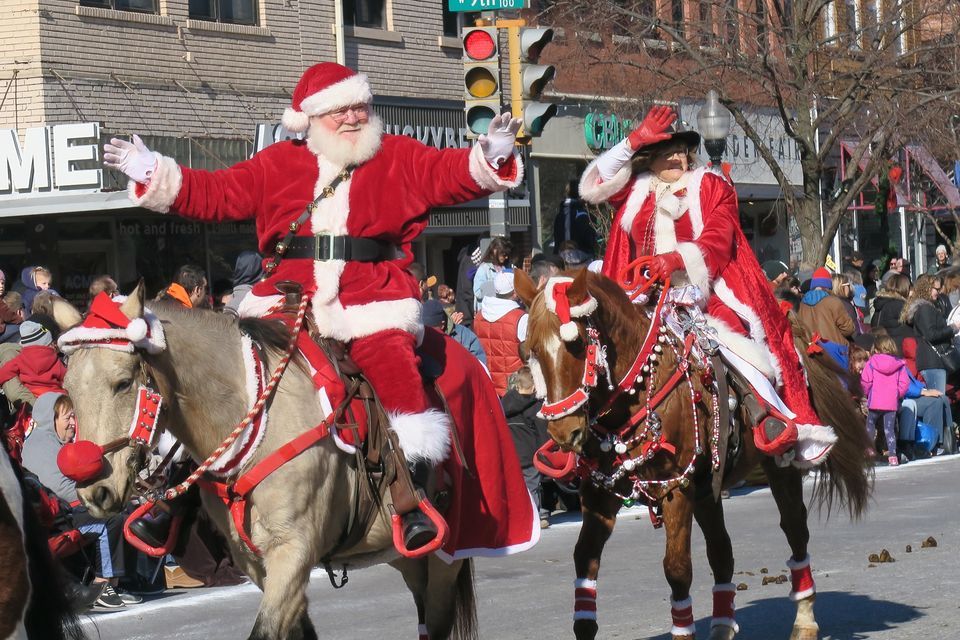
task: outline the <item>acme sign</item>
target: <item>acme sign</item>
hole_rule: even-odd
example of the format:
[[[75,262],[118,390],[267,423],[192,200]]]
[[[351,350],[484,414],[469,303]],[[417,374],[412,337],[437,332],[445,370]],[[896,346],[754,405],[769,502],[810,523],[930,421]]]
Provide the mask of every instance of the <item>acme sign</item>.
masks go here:
[[[78,168],[77,162],[93,167],[98,159],[98,149],[100,132],[98,123],[74,123],[28,128],[24,133],[22,146],[16,129],[0,129],[0,200],[24,198],[39,194],[49,194],[64,191],[79,192],[100,190],[102,183],[102,172],[101,168]]]

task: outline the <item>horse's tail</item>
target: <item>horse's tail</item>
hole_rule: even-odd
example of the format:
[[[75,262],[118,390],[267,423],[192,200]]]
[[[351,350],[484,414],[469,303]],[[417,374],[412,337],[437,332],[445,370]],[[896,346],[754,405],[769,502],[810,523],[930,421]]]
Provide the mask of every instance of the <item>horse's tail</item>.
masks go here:
[[[835,506],[845,507],[852,518],[857,519],[865,512],[872,488],[871,473],[868,469],[865,453],[868,445],[863,419],[851,396],[851,389],[859,390],[859,385],[849,383],[851,376],[828,356],[811,357],[806,354],[805,331],[792,322],[798,349],[802,355],[810,387],[812,404],[820,418],[834,429],[838,439],[823,465],[819,468],[813,492],[813,501],[820,507],[825,507],[828,515]],[[844,389],[843,380],[849,386]]]
[[[477,630],[478,625],[477,621],[476,604],[472,563],[472,559],[467,559],[463,563],[457,577],[455,588],[455,615],[452,636],[455,640],[474,640],[478,639]]]
[[[86,636],[81,629],[77,615],[73,610],[64,590],[62,575],[65,570],[56,564],[47,545],[47,533],[42,526],[26,492],[23,500],[24,533],[24,542],[27,556],[31,593],[24,620],[24,624],[28,637],[55,640],[83,640]],[[21,487],[25,486],[18,470],[17,474]],[[1,450],[0,455],[7,455]]]

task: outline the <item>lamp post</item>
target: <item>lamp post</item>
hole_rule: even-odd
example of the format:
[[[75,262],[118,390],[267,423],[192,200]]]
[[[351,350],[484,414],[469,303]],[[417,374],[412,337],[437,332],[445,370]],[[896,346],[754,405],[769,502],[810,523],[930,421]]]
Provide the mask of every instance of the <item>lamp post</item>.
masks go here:
[[[726,138],[729,133],[731,117],[729,111],[720,104],[719,97],[716,90],[711,89],[707,95],[705,103],[698,113],[697,117],[698,127],[704,143],[704,147],[707,152],[714,167],[719,168],[722,160],[722,156],[726,148]]]

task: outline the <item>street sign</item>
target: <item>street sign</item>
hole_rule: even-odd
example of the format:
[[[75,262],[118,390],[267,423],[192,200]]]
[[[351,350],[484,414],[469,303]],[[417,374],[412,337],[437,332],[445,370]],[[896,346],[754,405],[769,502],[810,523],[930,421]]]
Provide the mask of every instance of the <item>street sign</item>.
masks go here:
[[[475,12],[505,10],[517,10],[526,8],[526,0],[448,0],[448,10],[454,12]]]

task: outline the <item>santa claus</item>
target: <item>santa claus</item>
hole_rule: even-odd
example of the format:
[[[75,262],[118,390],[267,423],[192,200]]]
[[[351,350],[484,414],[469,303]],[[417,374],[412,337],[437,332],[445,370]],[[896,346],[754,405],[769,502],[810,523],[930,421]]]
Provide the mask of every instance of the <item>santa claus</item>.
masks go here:
[[[281,121],[290,132],[306,132],[305,139],[280,142],[227,169],[213,172],[190,169],[146,148],[136,135],[131,142],[113,138],[104,148],[104,163],[131,177],[129,196],[136,205],[160,212],[172,211],[186,217],[209,222],[255,219],[261,254],[272,256],[265,263],[266,279],[255,285],[239,307],[240,315],[262,315],[280,300],[275,284],[284,280],[298,281],[311,298],[313,319],[322,335],[348,343],[350,355],[364,371],[384,407],[409,459],[420,464],[413,475],[421,478],[423,465],[433,465],[448,455],[450,424],[446,414],[432,408],[421,385],[409,382],[420,378],[414,348],[422,332],[418,283],[407,270],[413,258],[411,243],[425,230],[429,209],[468,201],[520,184],[523,166],[513,147],[520,122],[508,113],[495,117],[474,148],[437,150],[408,137],[383,134],[381,121],[371,109],[372,93],[366,77],[336,63],[322,63],[310,67],[301,78]],[[407,547],[412,549],[432,539],[427,520],[411,518],[406,527]]]
[[[693,169],[701,137],[696,132],[675,130],[676,113],[668,106],[655,106],[629,136],[588,165],[579,185],[582,198],[593,203],[609,201],[616,209],[603,265],[603,273],[616,280],[627,263],[640,256],[654,256],[649,276],[662,281],[670,276],[673,284],[695,284],[705,300],[708,322],[716,329],[725,352],[733,354],[745,379],[735,379],[745,392],[745,405],[755,425],[754,440],[759,449],[805,468],[823,461],[836,438],[832,428],[822,425],[811,405],[806,380],[789,326],[740,227],[737,196],[731,184],[719,174],[706,168]]]

